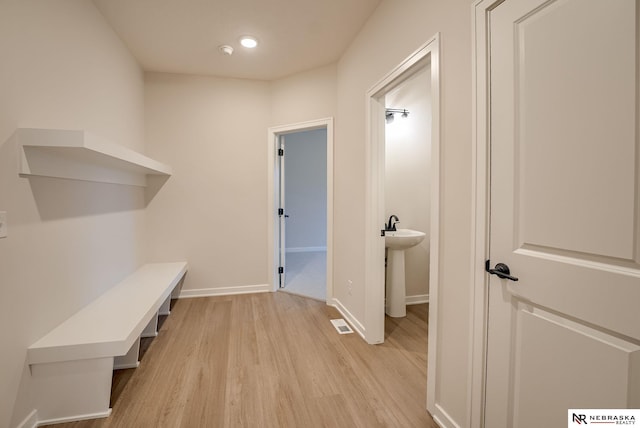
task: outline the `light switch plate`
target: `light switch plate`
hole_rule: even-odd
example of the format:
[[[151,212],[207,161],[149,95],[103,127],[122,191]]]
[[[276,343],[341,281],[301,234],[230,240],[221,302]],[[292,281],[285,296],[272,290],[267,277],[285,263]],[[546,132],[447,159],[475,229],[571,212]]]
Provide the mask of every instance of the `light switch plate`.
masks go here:
[[[0,211],[0,238],[4,238],[7,237],[7,228],[8,230],[7,223],[7,215],[6,211]]]

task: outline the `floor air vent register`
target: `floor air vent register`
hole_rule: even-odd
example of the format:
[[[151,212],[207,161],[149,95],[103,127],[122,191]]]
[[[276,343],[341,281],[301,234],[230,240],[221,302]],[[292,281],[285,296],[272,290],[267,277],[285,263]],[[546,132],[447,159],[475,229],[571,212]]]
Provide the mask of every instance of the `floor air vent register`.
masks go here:
[[[331,322],[339,334],[348,334],[353,333],[353,331],[349,325],[348,325],[344,319],[332,319]]]

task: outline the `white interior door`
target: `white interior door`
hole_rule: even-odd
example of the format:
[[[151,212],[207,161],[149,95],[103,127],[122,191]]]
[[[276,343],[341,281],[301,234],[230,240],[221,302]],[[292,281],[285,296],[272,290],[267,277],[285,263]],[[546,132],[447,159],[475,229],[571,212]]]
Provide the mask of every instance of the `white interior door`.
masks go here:
[[[485,427],[566,427],[568,408],[640,408],[640,222],[638,126],[638,6],[635,0],[506,0],[490,12],[490,133],[491,147],[490,222],[489,251],[492,269],[498,262],[508,265],[517,282],[489,274],[489,291]]]
[[[279,288],[284,288],[286,285],[286,269],[285,265],[286,259],[286,217],[287,219],[285,204],[285,158],[284,154],[285,142],[285,136],[281,134],[278,138],[278,148],[279,170],[280,174],[279,179],[279,206],[278,210],[279,222]]]

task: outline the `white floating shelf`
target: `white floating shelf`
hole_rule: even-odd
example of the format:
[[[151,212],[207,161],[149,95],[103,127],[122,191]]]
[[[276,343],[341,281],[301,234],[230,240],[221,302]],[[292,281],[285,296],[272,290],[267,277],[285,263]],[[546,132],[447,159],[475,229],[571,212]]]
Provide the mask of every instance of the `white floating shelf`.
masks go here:
[[[147,176],[152,175],[169,177],[172,172],[171,167],[127,148],[110,142],[82,130],[66,130],[19,128],[16,133],[20,159],[19,172],[21,176],[40,176],[139,186],[146,186]]]

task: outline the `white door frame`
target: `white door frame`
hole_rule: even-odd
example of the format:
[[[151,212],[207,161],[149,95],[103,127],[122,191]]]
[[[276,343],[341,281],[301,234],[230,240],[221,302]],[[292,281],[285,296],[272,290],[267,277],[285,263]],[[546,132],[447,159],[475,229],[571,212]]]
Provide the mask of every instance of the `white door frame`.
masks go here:
[[[440,35],[438,33],[398,65],[367,92],[367,118],[366,175],[367,179],[366,200],[365,273],[365,340],[371,344],[384,342],[385,293],[384,250],[384,239],[380,234],[384,221],[385,114],[384,95],[429,64],[431,75],[432,124],[431,141],[431,213],[430,232],[429,324],[428,407],[433,414],[435,406],[435,393],[438,302],[440,239],[440,65],[439,57],[440,47]]]
[[[268,128],[268,175],[267,179],[268,193],[268,233],[268,275],[270,290],[275,292],[278,287],[278,280],[279,276],[277,263],[279,248],[278,241],[274,238],[278,227],[277,205],[279,200],[279,186],[274,185],[279,179],[277,152],[278,148],[278,139],[279,135],[325,128],[327,132],[326,154],[327,158],[327,216],[326,239],[327,243],[326,264],[326,302],[331,305],[333,301],[333,177],[333,117],[314,120],[272,127]]]
[[[505,0],[477,0],[472,6],[473,11],[472,30],[472,67],[473,71],[472,88],[472,175],[474,185],[472,191],[472,228],[471,233],[472,252],[471,287],[470,294],[472,303],[470,357],[471,380],[468,397],[470,405],[468,426],[472,428],[480,428],[484,426],[486,367],[487,350],[486,346],[488,315],[488,277],[484,268],[484,263],[488,258],[489,251],[490,189],[490,167],[489,163],[490,127],[489,91],[490,87],[489,58],[490,50],[488,33],[490,12]]]

